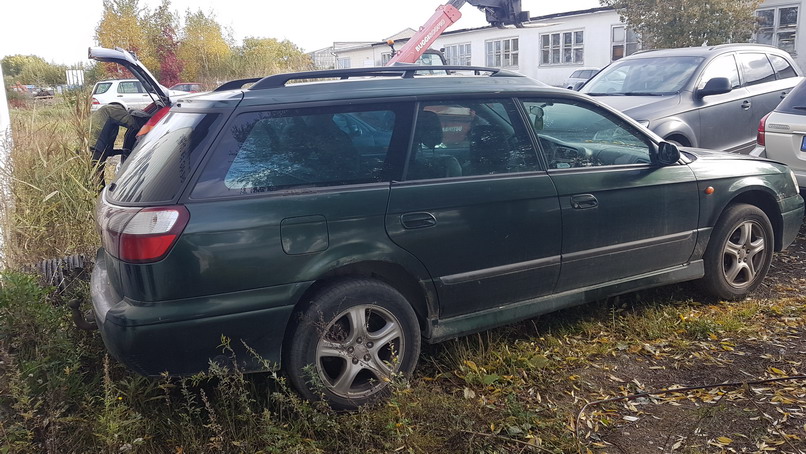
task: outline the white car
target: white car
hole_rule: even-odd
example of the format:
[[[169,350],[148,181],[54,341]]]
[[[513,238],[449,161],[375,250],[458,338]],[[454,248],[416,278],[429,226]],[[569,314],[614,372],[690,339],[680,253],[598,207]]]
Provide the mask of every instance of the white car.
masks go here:
[[[125,108],[130,109],[143,109],[154,101],[159,96],[148,92],[142,82],[136,79],[114,79],[96,82],[92,92],[92,98],[91,111],[97,111],[102,105],[113,104],[119,104]],[[163,91],[168,93],[171,97],[189,94],[188,92],[177,90],[170,90],[164,87],[160,86]]]
[[[592,77],[599,72],[600,68],[581,68],[572,72],[568,77],[563,83],[563,87],[568,89],[577,90],[581,85]]]
[[[793,171],[800,187],[806,187],[806,83],[802,80],[780,103],[774,110],[762,118],[758,127],[757,144],[750,154],[757,157],[764,157],[787,164]]]

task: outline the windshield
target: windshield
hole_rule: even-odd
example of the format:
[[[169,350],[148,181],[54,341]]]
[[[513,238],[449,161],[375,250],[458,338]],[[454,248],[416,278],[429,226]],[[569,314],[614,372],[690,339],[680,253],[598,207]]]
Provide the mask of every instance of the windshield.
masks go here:
[[[626,60],[614,64],[603,70],[584,87],[583,92],[590,95],[657,96],[673,94],[679,92],[691,78],[704,59],[703,57],[677,56],[673,57],[651,57]]]

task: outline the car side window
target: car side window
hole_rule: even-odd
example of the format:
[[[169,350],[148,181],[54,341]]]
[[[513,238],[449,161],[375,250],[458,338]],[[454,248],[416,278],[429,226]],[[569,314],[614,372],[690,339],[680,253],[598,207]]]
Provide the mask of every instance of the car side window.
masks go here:
[[[764,53],[742,53],[738,55],[745,81],[745,85],[749,86],[772,81],[776,79],[776,77],[772,66]]]
[[[707,82],[712,79],[718,77],[724,77],[728,78],[731,84],[732,88],[739,88],[741,83],[738,70],[734,56],[731,54],[719,56],[710,62],[703,72],[697,87],[698,90],[704,88]]]
[[[513,101],[509,99],[478,99],[422,103],[418,111],[413,141],[407,165],[406,180],[415,180],[514,173],[538,170],[537,156]]]
[[[140,83],[133,81],[125,81],[118,84],[117,92],[127,94],[136,93],[140,93],[144,92]]]
[[[93,94],[103,94],[107,92],[111,86],[113,84],[110,82],[106,82],[104,83],[98,83],[95,88]]]
[[[394,177],[392,160],[389,153],[394,135],[408,134],[403,117],[410,116],[395,105],[384,104],[383,106],[358,106],[249,112],[238,115],[215,149],[192,193],[193,198],[259,193],[298,187],[317,187],[390,181]],[[402,146],[398,154],[402,157]]]
[[[524,100],[524,106],[538,140],[541,151],[545,158],[549,169],[565,169],[650,163],[650,144],[647,138],[633,126],[616,116],[585,101],[544,99]]]
[[[770,62],[772,63],[775,73],[777,79],[783,79],[787,78],[796,77],[797,73],[791,65],[786,59],[782,57],[777,55],[769,54]]]

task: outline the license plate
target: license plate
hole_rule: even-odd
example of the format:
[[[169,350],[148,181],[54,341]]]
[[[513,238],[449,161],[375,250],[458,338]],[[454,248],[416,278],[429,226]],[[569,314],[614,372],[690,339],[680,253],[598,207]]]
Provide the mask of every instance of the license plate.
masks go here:
[[[801,150],[802,151],[806,151],[806,137],[805,135],[802,139]]]

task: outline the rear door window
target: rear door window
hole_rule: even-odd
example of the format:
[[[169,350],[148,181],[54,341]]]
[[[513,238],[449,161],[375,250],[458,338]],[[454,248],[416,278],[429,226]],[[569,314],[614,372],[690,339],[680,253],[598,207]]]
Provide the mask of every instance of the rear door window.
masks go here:
[[[772,66],[764,53],[743,53],[738,55],[745,81],[745,85],[748,86],[774,81],[776,77]]]
[[[145,93],[144,89],[139,81],[123,81],[125,82],[120,82],[117,89],[118,93]]]
[[[124,165],[119,176],[108,190],[108,197],[113,201],[124,203],[142,203],[171,202],[176,198],[189,179],[193,169],[199,161],[202,153],[207,147],[219,125],[221,115],[212,113],[188,113],[170,112],[140,142]]]
[[[216,197],[268,192],[301,187],[322,187],[385,182],[398,178],[402,164],[404,145],[398,145],[396,154],[392,152],[394,142],[406,143],[411,106],[386,104],[382,106],[374,105],[248,112],[238,115],[215,149],[192,193],[193,198]]]
[[[411,153],[407,165],[406,180],[418,180],[453,177],[514,173],[538,170],[537,156],[513,101],[509,99],[479,99],[438,102],[423,102],[418,113]]]

